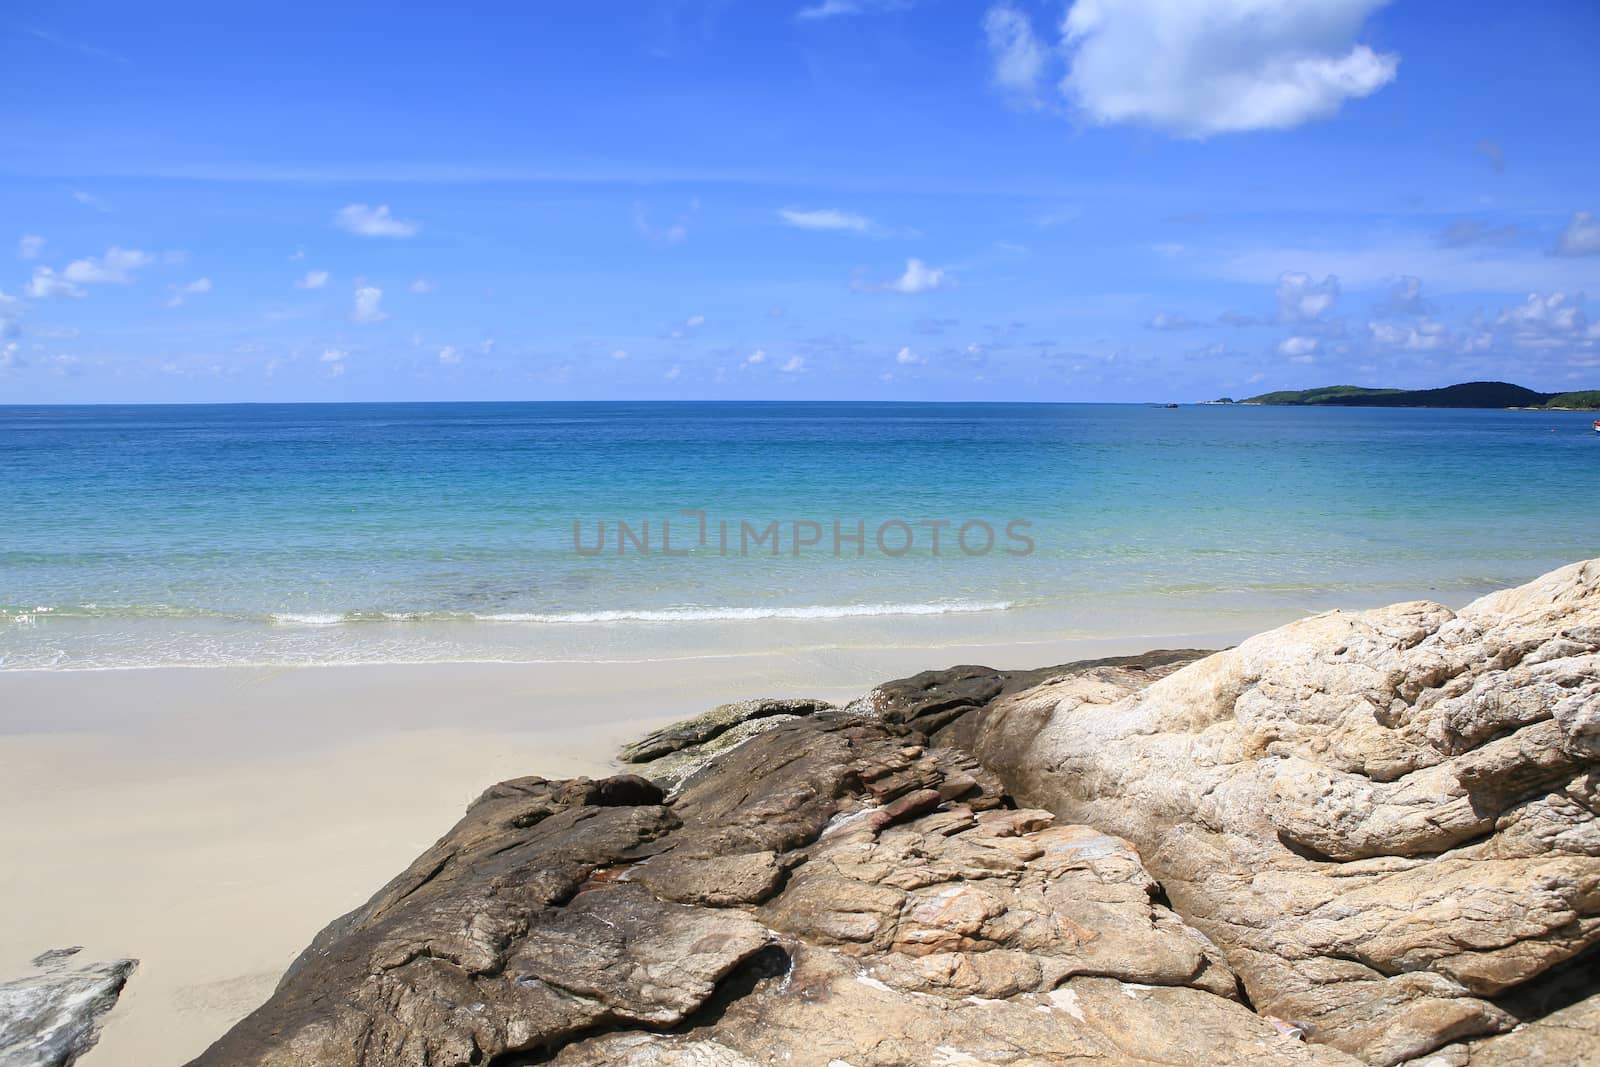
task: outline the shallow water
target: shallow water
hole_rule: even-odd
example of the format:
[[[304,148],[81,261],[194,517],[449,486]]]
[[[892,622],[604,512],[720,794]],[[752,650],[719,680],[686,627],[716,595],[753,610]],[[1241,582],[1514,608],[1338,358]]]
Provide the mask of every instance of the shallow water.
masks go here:
[[[0,665],[9,668],[468,660],[641,659],[860,644],[941,644],[1245,630],[1330,606],[1366,606],[1419,595],[1454,603],[1599,552],[1600,440],[1584,413],[1083,405],[524,403],[0,408]]]

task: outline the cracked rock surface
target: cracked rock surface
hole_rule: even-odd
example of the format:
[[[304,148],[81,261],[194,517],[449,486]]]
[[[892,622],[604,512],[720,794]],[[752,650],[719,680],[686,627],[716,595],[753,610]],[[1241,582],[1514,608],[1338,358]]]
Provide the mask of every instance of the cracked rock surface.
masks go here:
[[[897,1067],[914,1064],[1409,1064],[1443,1067],[1592,1063],[1600,1046],[1600,814],[1600,562],[1577,565],[1453,612],[1426,602],[1306,619],[1213,655],[1187,649],[1016,673],[966,665],[885,684],[844,709],[806,701],[744,701],[650,736],[623,756],[641,773],[596,781],[518,779],[490,788],[451,831],[363,907],[330,925],[290,969],[272,998],[193,1063],[207,1067],[452,1067],[552,1063],[576,1067]]]
[[[1132,840],[1182,916],[1219,946],[1259,1011],[1308,1022],[1313,1037],[1375,1064],[1390,1064],[1515,1028],[1525,1020],[1504,1003],[1516,990],[1600,943],[1600,562],[1591,560],[1475,602],[1457,613],[1424,601],[1358,613],[1330,612],[1270,631],[1137,690],[1095,670],[991,702],[969,727],[974,749],[1020,799]],[[1489,1049],[1532,1041],[1522,1034],[1464,1046],[1490,1063]]]

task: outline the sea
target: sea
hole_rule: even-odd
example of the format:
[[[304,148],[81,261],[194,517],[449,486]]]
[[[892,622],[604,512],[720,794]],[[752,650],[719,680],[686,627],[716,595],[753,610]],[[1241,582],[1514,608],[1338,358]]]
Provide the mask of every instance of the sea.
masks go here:
[[[1182,644],[1189,635],[1251,631],[1313,612],[1427,597],[1453,606],[1600,551],[1600,438],[1585,413],[1224,406],[859,403],[631,403],[617,402],[0,407],[0,670],[366,663],[617,661],[877,646],[971,646],[1115,639],[1135,647]]]

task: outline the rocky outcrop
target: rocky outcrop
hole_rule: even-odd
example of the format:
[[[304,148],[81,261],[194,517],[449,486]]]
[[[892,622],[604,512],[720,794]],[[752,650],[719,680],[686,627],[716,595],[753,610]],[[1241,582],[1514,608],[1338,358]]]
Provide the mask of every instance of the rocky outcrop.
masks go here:
[[[854,713],[825,709],[784,720],[729,748],[667,795],[659,784],[628,776],[598,781],[515,780],[490,789],[451,832],[362,908],[328,927],[291,969],[272,998],[194,1062],[206,1066],[516,1064],[852,1064],[858,1067],[942,1063],[1172,1063],[1184,1048],[1212,1062],[1350,1064],[1340,1053],[1305,1045],[1240,1003],[1237,979],[1215,946],[1171,911],[1128,842],[1040,811],[1011,808],[995,778],[958,749],[929,748],[922,733]]]
[[[1520,988],[1600,941],[1600,560],[1565,568],[1524,587],[1488,596],[1455,613],[1434,603],[1410,603],[1362,613],[1329,612],[1258,636],[1138,690],[1103,670],[1073,675],[991,702],[968,728],[975,751],[1020,799],[1133,841],[1181,916],[1218,944],[1258,1010],[1307,1022],[1312,1037],[1378,1065],[1396,1063],[1466,1039],[1508,1031],[1523,1020],[1504,1003]],[[1532,1039],[1520,1034],[1464,1046],[1473,1058]]]
[[[652,735],[624,755],[641,774],[594,781],[513,780],[488,790],[452,831],[370,901],[317,936],[269,1001],[194,1062],[205,1067],[452,1067],[549,1063],[578,1067],[898,1067],[909,1064],[1424,1064],[1433,1067],[1592,1062],[1600,1042],[1600,561],[1568,568],[1454,612],[1427,602],[1309,618],[1213,655],[1181,650],[1013,673],[966,665],[889,683],[841,710],[815,702],[746,701]]]
[[[759,698],[721,705],[695,717],[671,724],[620,750],[617,757],[623,764],[633,764],[638,773],[674,789],[722,752],[743,743],[759,733],[787,722],[834,708],[829,702],[803,698],[793,699]]]
[[[0,983],[0,1064],[4,1067],[69,1067],[97,1042],[102,1018],[115,1004],[138,961],[127,959],[81,964],[74,959],[80,948],[46,950],[31,961],[40,974]]]

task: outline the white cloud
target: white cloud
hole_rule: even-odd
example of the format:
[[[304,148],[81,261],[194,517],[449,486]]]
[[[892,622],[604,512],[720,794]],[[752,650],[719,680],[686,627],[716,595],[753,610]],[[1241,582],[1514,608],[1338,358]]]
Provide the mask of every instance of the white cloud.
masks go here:
[[[388,317],[381,307],[383,292],[379,287],[365,286],[355,290],[352,318],[355,322],[372,323],[382,321]]]
[[[1317,338],[1301,336],[1291,336],[1281,341],[1277,347],[1278,353],[1289,358],[1291,362],[1307,363],[1314,362],[1314,356],[1320,347],[1320,342]]]
[[[681,365],[674,364],[664,372],[663,379],[670,382],[678,379],[681,374]]]
[[[1368,322],[1368,328],[1374,343],[1385,348],[1416,352],[1437,351],[1447,346],[1450,340],[1449,332],[1442,324],[1428,319],[1423,319],[1413,324],[1380,321]]]
[[[296,288],[308,290],[314,290],[324,288],[330,279],[329,272],[322,270],[311,270],[294,283]]]
[[[432,280],[424,278],[418,278],[411,282],[408,288],[412,294],[421,295],[425,295],[431,293],[436,290],[436,285]]]
[[[452,365],[459,364],[462,359],[462,353],[455,347],[450,345],[446,345],[439,350],[437,357],[440,364],[445,365]]]
[[[805,359],[799,355],[795,355],[788,359],[779,369],[781,373],[790,374],[798,373],[804,370],[806,365]]]
[[[1006,4],[999,4],[989,9],[984,20],[984,29],[988,48],[993,64],[993,81],[1000,87],[1027,99],[1036,97],[1044,71],[1046,53],[1033,32],[1032,24],[1025,14]]]
[[[748,356],[743,362],[747,365],[758,365],[766,362],[768,357],[763,349],[757,349]]]
[[[689,213],[680,215],[673,223],[663,225],[653,222],[643,204],[637,202],[633,205],[632,212],[634,228],[639,235],[647,240],[660,244],[673,245],[679,244],[686,240],[689,234],[689,224],[693,216],[698,213],[699,203],[697,199],[690,201]]]
[[[922,260],[914,257],[908,258],[905,271],[898,279],[888,285],[890,289],[903,293],[918,293],[938,289],[950,283],[943,268],[929,268]]]
[[[20,259],[29,260],[36,258],[46,241],[41,235],[25,234],[19,239],[17,255]]]
[[[693,329],[704,325],[706,320],[704,315],[700,314],[695,314],[690,316],[685,320],[684,325],[686,328]]]
[[[1336,304],[1340,291],[1339,278],[1329,274],[1321,283],[1314,282],[1309,274],[1298,272],[1284,272],[1279,276],[1276,293],[1280,321],[1289,323],[1314,321],[1319,319]]]
[[[325,349],[320,358],[320,362],[327,364],[326,373],[328,377],[341,377],[346,371],[345,361],[349,353],[343,349],[333,348]]]
[[[926,361],[908,346],[904,346],[897,352],[896,359],[897,364],[908,366],[915,365],[920,365]]]
[[[82,298],[87,294],[81,287],[74,285],[58,274],[50,267],[41,266],[35,268],[32,276],[24,291],[31,298],[39,299],[61,296],[75,298]]]
[[[1366,19],[1387,0],[1075,0],[1063,24],[1063,43],[1071,64],[1061,88],[1088,117],[1099,124],[1136,123],[1194,139],[1227,132],[1290,128],[1334,114],[1345,100],[1367,96],[1394,79],[1400,58],[1354,42]]]
[[[1159,312],[1148,321],[1147,326],[1152,329],[1160,331],[1177,331],[1195,328],[1198,324],[1180,312]]]
[[[71,195],[75,201],[103,213],[109,213],[111,209],[110,205],[105,199],[90,193],[82,191],[74,191]]]
[[[1561,292],[1551,292],[1546,294],[1530,293],[1521,305],[1503,310],[1496,323],[1509,331],[1514,343],[1523,348],[1549,347],[1567,343],[1572,338],[1586,333],[1588,325],[1582,293],[1574,296]]]
[[[1392,285],[1387,309],[1396,314],[1420,314],[1424,308],[1421,293],[1422,284],[1420,279],[1414,276],[1400,276]]]
[[[208,277],[203,277],[186,284],[180,284],[169,285],[166,306],[171,307],[177,307],[183,304],[189,296],[209,293],[212,289],[212,283]]]
[[[629,353],[625,350],[621,349],[617,349],[611,352],[611,358],[616,361],[626,361],[629,357]]]
[[[61,277],[70,283],[89,284],[130,284],[133,280],[132,272],[155,262],[155,257],[136,249],[124,249],[112,245],[102,257],[88,257],[73,261],[63,269]]]
[[[790,208],[783,208],[778,213],[781,219],[790,225],[799,228],[813,230],[830,230],[864,232],[871,227],[871,221],[861,215],[834,209],[805,210]]]
[[[334,225],[349,232],[363,236],[375,237],[406,238],[414,236],[420,228],[415,222],[394,218],[388,205],[369,206],[361,203],[353,203],[339,210],[335,216]]]
[[[1562,256],[1577,256],[1600,255],[1600,221],[1596,221],[1591,211],[1575,211],[1560,235],[1554,250],[1555,254]]]
[[[901,9],[910,6],[911,0],[820,0],[822,1],[803,8],[796,12],[796,18],[803,20],[817,20],[843,16],[863,15]]]

